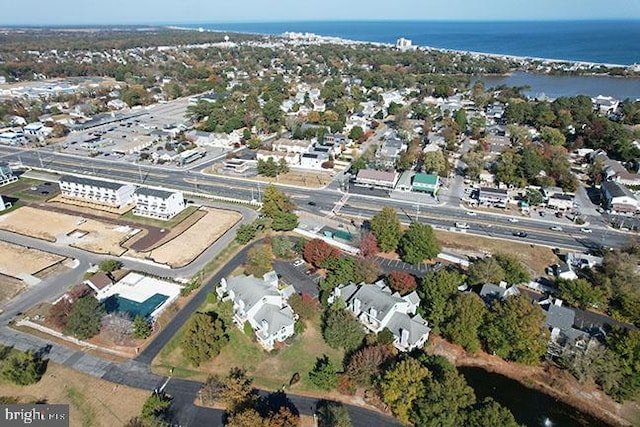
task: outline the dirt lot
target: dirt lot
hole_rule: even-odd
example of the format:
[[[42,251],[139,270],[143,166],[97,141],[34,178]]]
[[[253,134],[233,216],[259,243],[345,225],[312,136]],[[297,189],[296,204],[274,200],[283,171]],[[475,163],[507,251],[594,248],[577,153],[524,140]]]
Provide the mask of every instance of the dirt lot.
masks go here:
[[[146,391],[113,384],[78,372],[50,362],[47,371],[39,383],[29,386],[18,386],[11,384],[0,384],[0,395],[18,397],[20,402],[43,401],[52,404],[70,404],[70,426],[87,427],[108,427],[125,425],[129,419],[139,414],[143,404],[150,393]]]
[[[455,252],[477,254],[494,254],[499,253],[516,254],[520,260],[538,275],[545,275],[545,268],[550,265],[558,262],[558,258],[550,248],[520,243],[497,239],[493,239],[461,233],[447,232],[435,230],[437,238],[444,250],[448,250],[452,249]]]
[[[0,217],[0,228],[21,234],[49,241],[64,241],[80,248],[95,252],[119,256],[126,250],[119,245],[134,230],[129,227],[114,225],[92,219],[86,219],[81,217],[27,206]],[[86,233],[82,238],[75,238],[66,236],[76,230]]]
[[[261,181],[272,182],[282,184],[286,184],[303,186],[311,188],[321,188],[330,183],[332,179],[329,173],[325,172],[309,172],[291,171],[285,174],[280,175],[276,178],[258,177],[257,179]]]
[[[157,262],[167,264],[173,267],[180,267],[188,264],[225,233],[230,228],[241,219],[241,215],[237,212],[208,208],[206,215],[177,237],[150,252],[149,256]]]
[[[6,303],[10,301],[16,296],[26,289],[26,285],[21,280],[8,276],[0,274],[0,305],[4,305]]]
[[[64,260],[64,257],[41,251],[5,242],[0,241],[0,274],[17,277],[21,274],[34,274],[52,265]]]

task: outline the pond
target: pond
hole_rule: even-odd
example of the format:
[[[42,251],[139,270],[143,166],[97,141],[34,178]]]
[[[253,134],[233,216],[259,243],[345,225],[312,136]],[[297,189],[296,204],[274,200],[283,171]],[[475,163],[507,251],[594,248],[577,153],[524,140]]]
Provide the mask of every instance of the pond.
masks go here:
[[[488,372],[481,368],[471,367],[459,367],[459,371],[466,379],[468,383],[474,390],[479,401],[489,396],[504,406],[509,408],[514,415],[517,422],[529,426],[559,427],[602,426],[606,424],[597,419],[555,399],[551,396],[531,388],[526,387],[518,382],[499,374]]]

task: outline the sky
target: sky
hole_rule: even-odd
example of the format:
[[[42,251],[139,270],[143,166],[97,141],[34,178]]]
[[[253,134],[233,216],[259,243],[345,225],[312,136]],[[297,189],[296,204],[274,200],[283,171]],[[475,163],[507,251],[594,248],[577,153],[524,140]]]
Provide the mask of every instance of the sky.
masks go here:
[[[155,24],[308,21],[319,20],[447,20],[470,21],[545,20],[640,19],[640,0],[429,0],[323,0],[312,2],[303,0],[54,0],[0,0],[0,25],[68,25],[99,24]]]

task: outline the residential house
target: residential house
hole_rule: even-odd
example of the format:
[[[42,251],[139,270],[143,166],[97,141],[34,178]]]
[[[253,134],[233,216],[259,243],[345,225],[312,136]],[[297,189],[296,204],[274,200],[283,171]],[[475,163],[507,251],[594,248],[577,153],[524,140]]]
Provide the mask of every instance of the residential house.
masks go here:
[[[156,189],[141,187],[136,190],[134,194],[136,205],[133,212],[136,215],[158,219],[167,220],[173,217],[186,208],[182,192],[174,192]]]
[[[386,138],[381,146],[376,153],[376,158],[382,162],[386,166],[390,167],[394,166],[396,160],[399,155],[402,151],[407,149],[407,143],[401,139],[397,135],[393,135]]]
[[[359,170],[355,180],[356,185],[365,186],[375,188],[390,189],[394,189],[400,175],[394,171],[386,172],[388,171],[381,171],[370,169],[362,169]]]
[[[601,190],[604,208],[611,211],[619,213],[635,213],[638,211],[639,207],[638,201],[632,192],[625,186],[614,181],[606,181],[601,184]]]
[[[501,189],[489,187],[481,187],[478,192],[478,199],[480,204],[489,205],[505,208],[509,200],[508,191],[504,189]]]
[[[382,280],[371,285],[362,283],[357,285],[353,283],[346,285],[340,285],[333,290],[328,300],[330,305],[340,298],[345,302],[347,311],[348,309],[370,332],[377,333],[386,328],[390,330],[394,337],[394,346],[401,351],[410,351],[417,348],[421,348],[427,340],[430,332],[427,322],[416,312],[419,305],[420,299],[415,291],[402,297],[398,292],[392,293],[391,289],[386,286]]]
[[[605,115],[613,113],[617,110],[619,105],[620,101],[612,97],[608,96],[599,95],[591,100],[594,108],[597,111],[601,114]]]
[[[91,277],[84,281],[85,286],[86,285],[94,291],[98,300],[101,300],[105,298],[108,291],[114,285],[114,281],[111,276],[102,272],[97,272],[91,276]]]
[[[488,133],[485,138],[488,145],[489,151],[492,155],[497,155],[502,153],[511,147],[511,142],[509,137],[495,134],[491,133]]]
[[[12,170],[8,163],[2,162],[0,162],[0,186],[3,186],[16,181],[18,180],[18,177],[14,175]]]
[[[259,278],[243,275],[222,279],[216,290],[217,295],[224,301],[229,300],[233,302],[233,321],[243,331],[245,322],[249,322],[256,335],[257,340],[265,349],[270,351],[275,348],[277,344],[283,342],[294,334],[294,327],[297,317],[287,302],[288,298],[296,291],[290,286],[280,287],[277,274],[272,271]]]
[[[480,297],[484,300],[486,304],[490,304],[496,300],[504,300],[511,296],[516,296],[520,295],[520,291],[517,287],[513,286],[508,287],[506,282],[500,282],[500,285],[490,284],[484,284],[481,289],[480,293]]]
[[[291,153],[296,153],[300,154],[308,152],[312,147],[314,142],[307,140],[293,140],[285,138],[279,138],[271,143],[272,150],[275,151]]]
[[[439,176],[431,174],[417,173],[413,176],[411,190],[417,192],[426,192],[436,196],[439,188]]]
[[[547,351],[552,356],[560,356],[564,347],[573,346],[574,350],[586,350],[592,343],[591,338],[587,332],[574,328],[576,313],[573,308],[563,306],[563,301],[559,299],[548,298],[538,302],[545,313],[545,325],[550,329],[550,338]]]
[[[10,202],[5,202],[2,196],[0,194],[0,211],[11,208],[12,207],[12,203]]]
[[[307,153],[303,153],[300,157],[300,167],[304,168],[313,169],[322,169],[322,165],[329,160],[329,156],[326,152],[314,151]]]
[[[135,189],[134,185],[124,184],[108,181],[97,180],[78,176],[65,175],[60,178],[59,183],[61,193],[63,197],[78,199],[99,205],[116,208],[120,208],[135,202],[133,196]]]

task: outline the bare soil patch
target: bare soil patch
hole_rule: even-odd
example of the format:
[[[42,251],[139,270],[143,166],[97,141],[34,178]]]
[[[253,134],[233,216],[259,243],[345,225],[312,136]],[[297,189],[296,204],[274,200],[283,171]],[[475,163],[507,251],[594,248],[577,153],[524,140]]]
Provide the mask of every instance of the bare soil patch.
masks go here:
[[[2,274],[0,274],[0,305],[4,305],[10,301],[22,292],[27,288],[26,284],[22,281],[16,278]]]
[[[47,371],[41,380],[36,384],[28,386],[19,386],[11,384],[0,384],[0,395],[17,397],[20,402],[45,401],[49,403],[70,404],[70,426],[86,427],[97,426],[109,427],[125,425],[129,419],[138,415],[149,393],[146,391],[115,384],[93,377],[54,363],[50,362]]]
[[[41,271],[64,260],[65,257],[34,249],[21,246],[6,242],[0,241],[0,274],[19,278],[21,274],[33,274]]]

